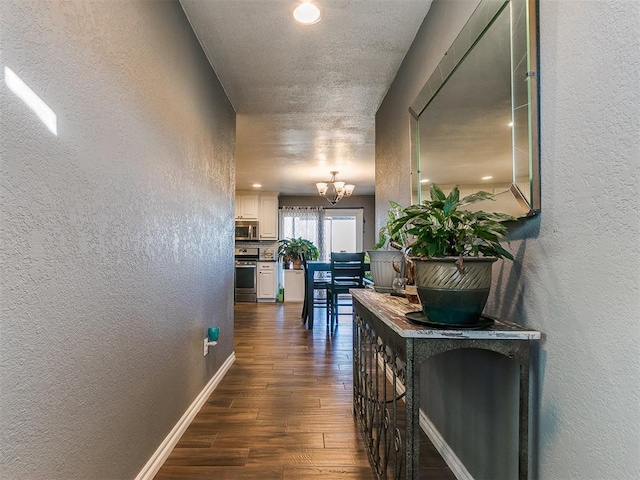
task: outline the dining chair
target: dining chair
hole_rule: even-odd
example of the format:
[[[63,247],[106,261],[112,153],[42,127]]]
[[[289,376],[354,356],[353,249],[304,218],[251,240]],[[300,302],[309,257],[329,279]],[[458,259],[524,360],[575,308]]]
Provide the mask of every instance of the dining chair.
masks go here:
[[[339,305],[346,305],[339,303],[339,296],[343,296],[349,294],[349,290],[353,288],[364,288],[364,277],[365,271],[364,256],[364,252],[351,253],[335,252],[331,252],[331,282],[329,288],[327,315],[327,324],[330,320],[331,331],[338,324]]]
[[[304,288],[305,286],[304,298],[302,314],[303,324],[306,324],[308,317],[309,308],[313,308],[318,307],[327,308],[328,296],[328,289],[330,285],[330,277],[319,278],[313,277],[313,289],[311,292],[307,292],[307,275],[309,275],[306,258],[304,254],[301,254],[305,276]],[[316,298],[315,293],[317,289],[324,292],[324,297]]]

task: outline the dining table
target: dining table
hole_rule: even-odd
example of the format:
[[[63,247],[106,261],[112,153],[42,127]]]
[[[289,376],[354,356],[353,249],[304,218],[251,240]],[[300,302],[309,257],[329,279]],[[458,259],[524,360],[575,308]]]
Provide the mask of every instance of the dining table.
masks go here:
[[[314,321],[314,308],[313,304],[314,286],[314,278],[316,272],[327,272],[331,271],[331,262],[327,261],[317,260],[313,261],[307,260],[305,274],[305,304],[307,305],[306,312],[306,318],[302,318],[308,329],[313,329]],[[366,261],[364,265],[366,271],[370,271],[370,264]]]

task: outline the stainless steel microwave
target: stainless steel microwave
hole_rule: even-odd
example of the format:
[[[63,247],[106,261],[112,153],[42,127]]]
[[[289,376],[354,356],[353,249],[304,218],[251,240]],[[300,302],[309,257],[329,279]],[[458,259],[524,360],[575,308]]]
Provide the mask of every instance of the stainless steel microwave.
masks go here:
[[[259,240],[258,233],[258,221],[251,221],[244,220],[240,221],[235,221],[235,240]]]

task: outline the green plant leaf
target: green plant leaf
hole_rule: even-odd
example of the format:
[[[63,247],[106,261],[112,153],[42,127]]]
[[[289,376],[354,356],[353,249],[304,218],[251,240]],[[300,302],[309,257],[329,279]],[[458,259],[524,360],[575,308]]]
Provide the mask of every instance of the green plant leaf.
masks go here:
[[[430,190],[430,194],[432,201],[443,201],[447,198],[446,197],[443,191],[434,183],[435,184],[431,184]]]
[[[455,209],[459,201],[459,191],[458,187],[454,187],[450,193],[446,198],[443,208],[444,215],[449,215],[452,209]]]
[[[494,200],[493,196],[490,192],[480,191],[466,196],[460,200],[460,206],[464,206],[486,200]]]
[[[410,236],[409,252],[413,255],[436,257],[440,256],[483,255],[513,259],[512,255],[500,245],[500,241],[506,239],[507,227],[501,222],[514,219],[510,215],[498,213],[489,213],[481,211],[473,212],[459,208],[478,201],[494,199],[492,195],[486,192],[477,192],[459,200],[459,190],[456,186],[447,196],[437,185],[431,184],[431,200],[425,200],[419,205],[412,205],[399,210],[390,228],[390,232],[398,232],[402,229],[404,233]]]
[[[387,211],[387,222],[378,230],[378,241],[373,245],[373,249],[378,249],[388,247],[391,243],[395,243],[407,247],[406,229],[403,224],[397,223],[397,220],[403,210],[400,204],[394,201],[390,201],[391,208]]]
[[[278,256],[282,258],[286,261],[301,261],[303,253],[308,260],[316,260],[319,256],[319,252],[316,246],[310,241],[301,237],[297,238],[283,239],[279,241]]]

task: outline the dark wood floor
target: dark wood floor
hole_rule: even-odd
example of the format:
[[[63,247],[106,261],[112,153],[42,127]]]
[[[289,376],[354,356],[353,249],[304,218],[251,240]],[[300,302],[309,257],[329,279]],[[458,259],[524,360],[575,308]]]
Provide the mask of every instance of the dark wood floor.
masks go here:
[[[301,304],[238,303],[235,309],[235,343],[236,361],[196,417],[156,476],[156,480],[175,479],[261,479],[297,480],[310,479],[374,479],[352,412],[352,332],[349,315],[341,316],[337,330],[331,336],[324,325],[324,310],[317,310],[314,331],[305,329],[300,320]],[[430,468],[430,479],[455,479],[433,447],[429,446],[429,463],[441,465],[441,469]]]

